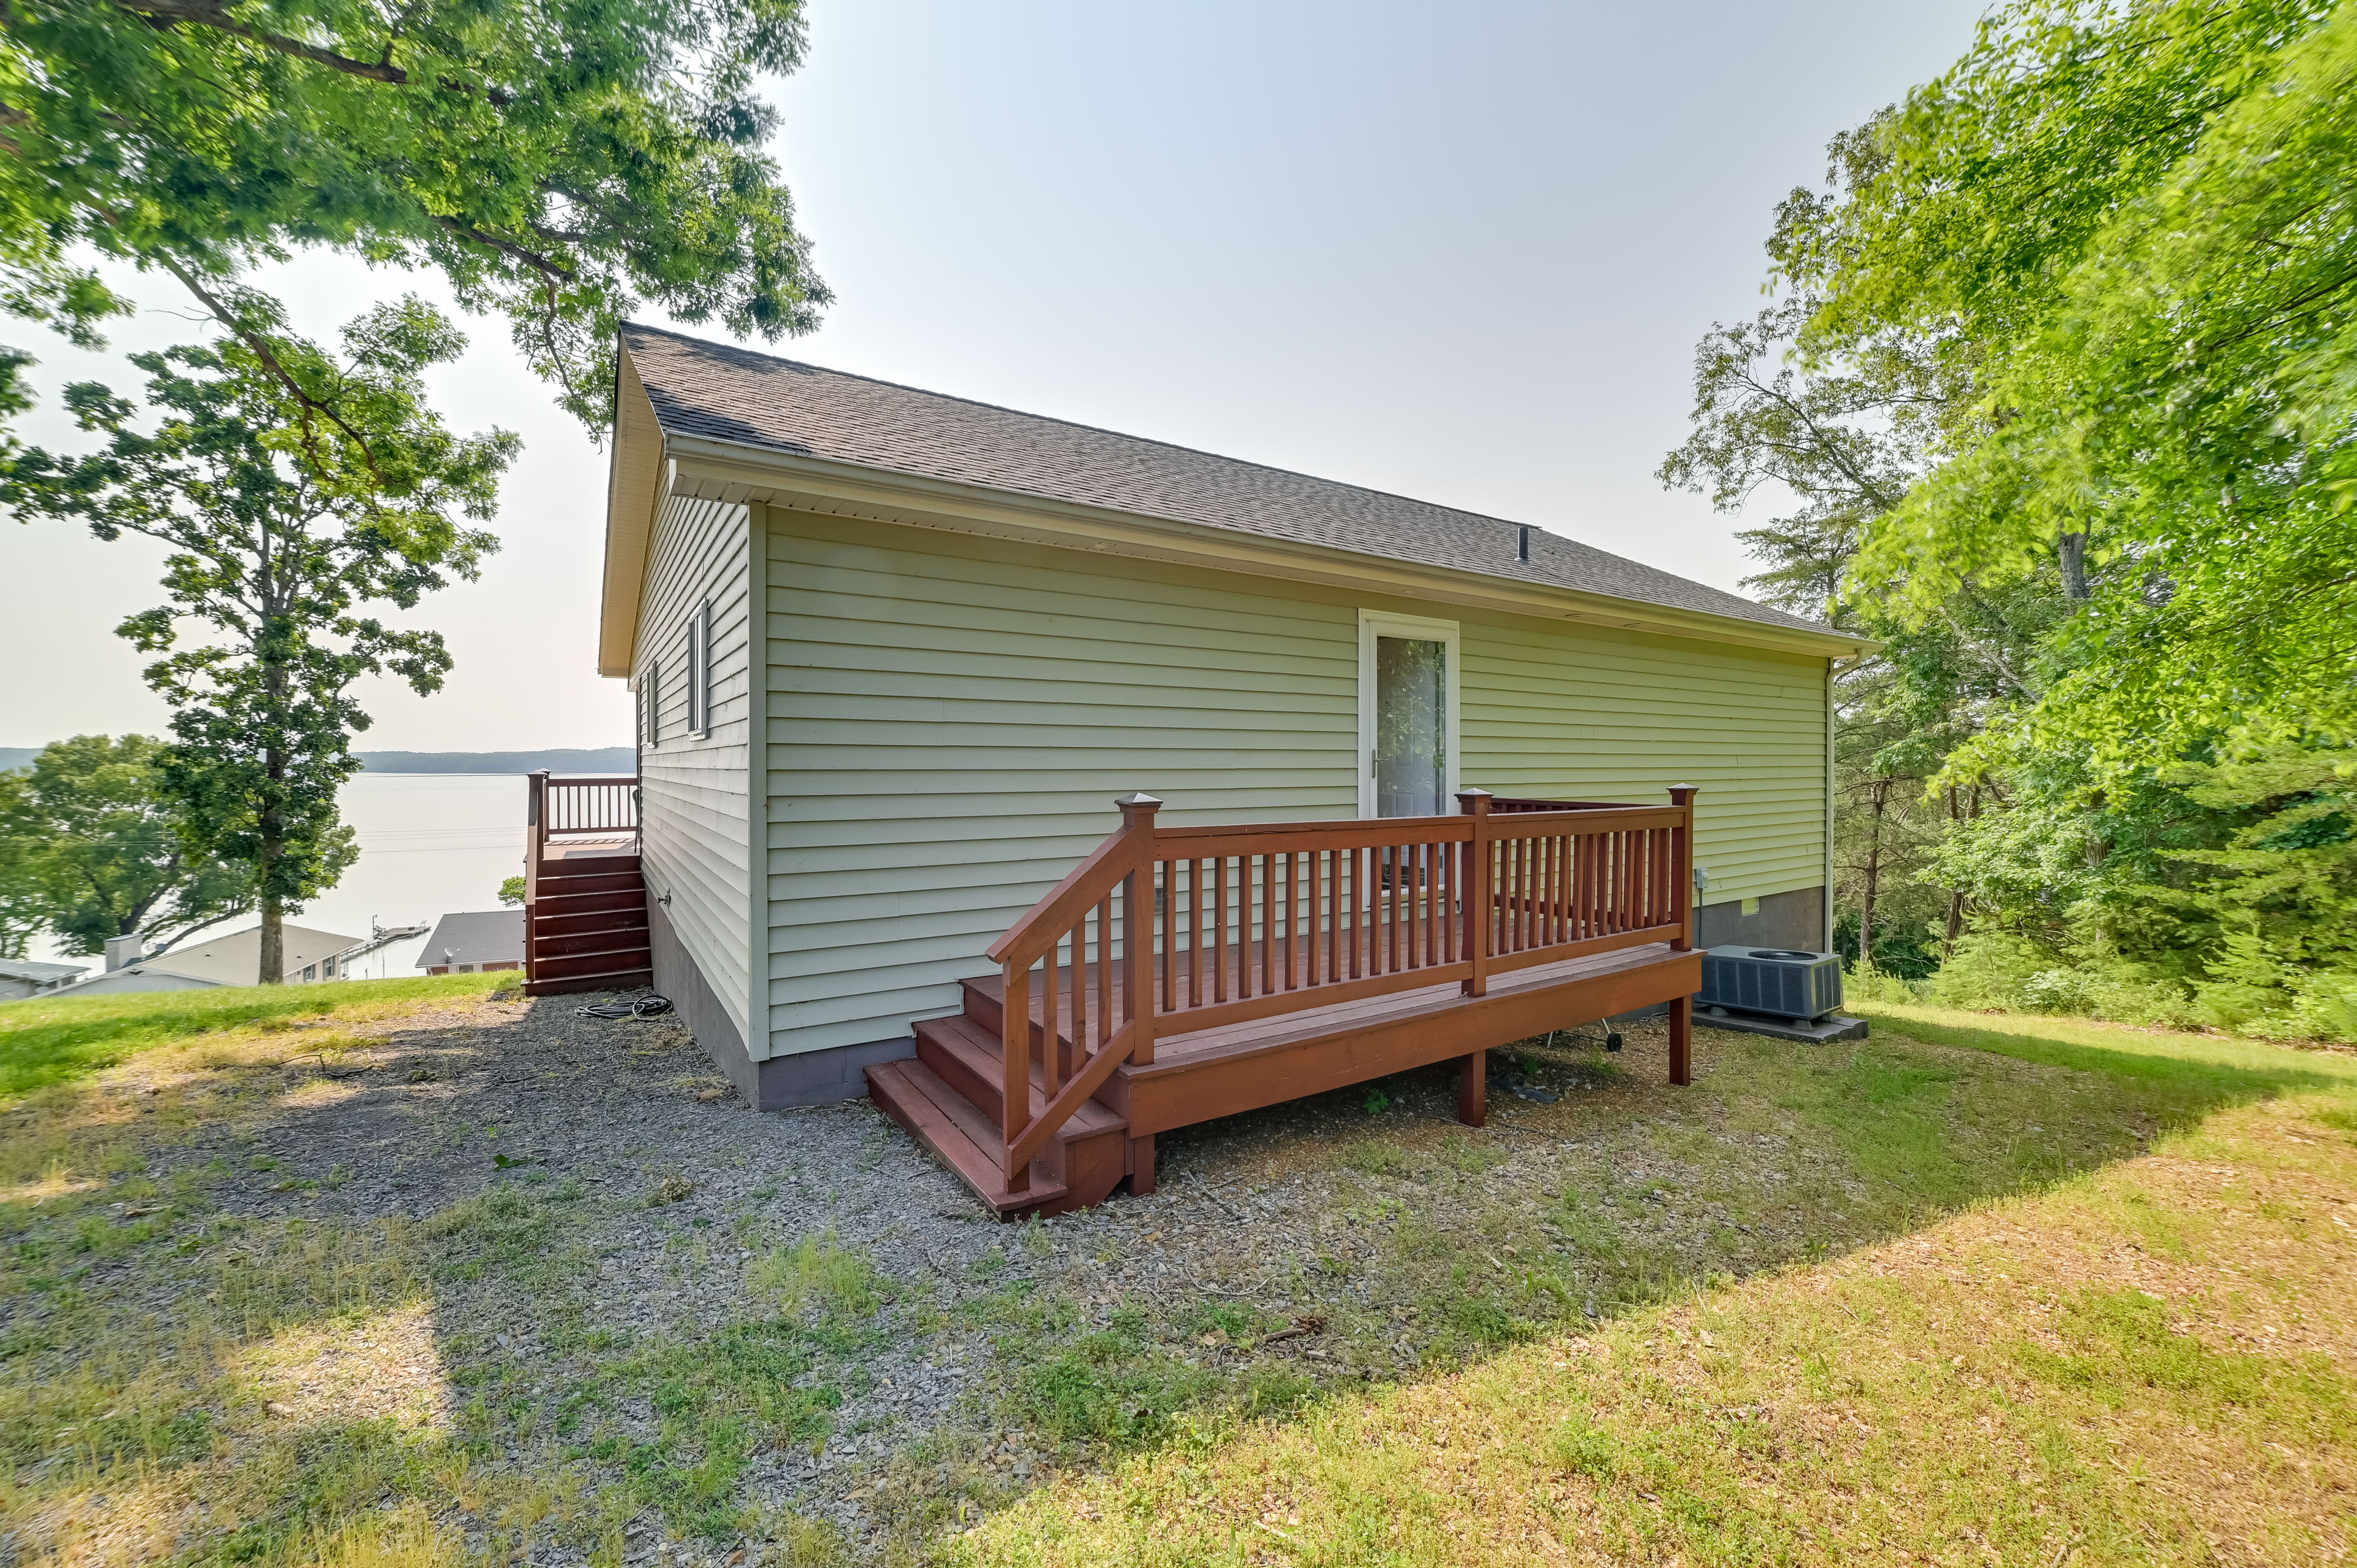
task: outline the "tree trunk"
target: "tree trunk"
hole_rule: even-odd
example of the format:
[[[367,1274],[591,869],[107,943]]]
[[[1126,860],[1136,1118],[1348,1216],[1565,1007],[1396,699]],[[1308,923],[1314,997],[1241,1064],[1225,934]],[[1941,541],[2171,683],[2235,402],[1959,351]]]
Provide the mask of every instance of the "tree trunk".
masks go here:
[[[1961,935],[1966,906],[1965,891],[1962,887],[1952,889],[1946,918],[1943,943],[1943,962],[1952,959]],[[1962,807],[1960,793],[1954,786],[1949,786],[1946,792],[1953,830],[1967,818]],[[1980,790],[1975,785],[1971,791],[1971,817],[1977,818]]]
[[[2060,537],[2059,557],[2066,599],[2082,602],[2091,596],[2085,564],[2085,555],[2088,534],[2083,532],[2065,532]]]
[[[1880,840],[1892,779],[1884,778],[1873,780],[1869,786],[1872,822],[1867,855],[1864,870],[1865,879],[1858,944],[1858,964],[1862,968],[1871,964],[1871,937],[1878,895]]]
[[[261,902],[260,946],[258,984],[274,984],[283,983],[285,972],[282,904],[275,895],[265,895]]]
[[[257,814],[260,852],[256,867],[261,921],[258,984],[272,985],[285,983],[282,898],[275,886],[275,870],[285,853],[285,832],[283,801],[287,757],[278,743],[285,683],[284,665],[264,660],[264,689],[269,698],[267,714],[274,732],[264,745],[265,767],[264,795]]]

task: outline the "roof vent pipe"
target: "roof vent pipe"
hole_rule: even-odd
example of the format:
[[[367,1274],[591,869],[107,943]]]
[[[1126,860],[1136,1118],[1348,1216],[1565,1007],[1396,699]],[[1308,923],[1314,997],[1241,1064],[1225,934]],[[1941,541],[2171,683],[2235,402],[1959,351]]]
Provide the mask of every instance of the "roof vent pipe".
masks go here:
[[[1530,525],[1520,525],[1518,532],[1518,559],[1524,564],[1530,561],[1530,542],[1532,529]]]

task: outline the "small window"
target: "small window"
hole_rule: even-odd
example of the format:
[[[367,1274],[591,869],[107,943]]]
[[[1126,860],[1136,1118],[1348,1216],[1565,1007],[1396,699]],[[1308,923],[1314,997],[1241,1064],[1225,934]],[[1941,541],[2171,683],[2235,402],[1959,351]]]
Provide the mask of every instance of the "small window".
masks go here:
[[[689,624],[688,654],[688,729],[699,737],[708,736],[712,729],[711,671],[711,601],[705,600],[699,605]]]

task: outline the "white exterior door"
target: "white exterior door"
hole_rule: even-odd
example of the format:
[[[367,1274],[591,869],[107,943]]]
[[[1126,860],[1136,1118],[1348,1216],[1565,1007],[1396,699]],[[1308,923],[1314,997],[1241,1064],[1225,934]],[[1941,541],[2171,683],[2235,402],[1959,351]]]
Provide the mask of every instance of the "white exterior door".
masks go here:
[[[1362,818],[1448,814],[1457,810],[1452,796],[1458,788],[1458,630],[1457,623],[1361,610],[1360,617],[1359,704],[1360,813]]]

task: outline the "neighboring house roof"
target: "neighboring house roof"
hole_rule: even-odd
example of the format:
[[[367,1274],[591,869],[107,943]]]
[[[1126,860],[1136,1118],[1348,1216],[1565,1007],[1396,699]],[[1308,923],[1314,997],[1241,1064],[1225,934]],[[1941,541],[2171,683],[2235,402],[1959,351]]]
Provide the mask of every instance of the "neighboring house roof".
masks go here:
[[[88,965],[63,964],[15,959],[0,959],[0,978],[21,980],[38,985],[49,984],[83,972],[88,969]]]
[[[625,390],[640,386],[663,436],[695,438],[1027,497],[1598,596],[1770,628],[1856,640],[1830,628],[1540,529],[1530,530],[1528,562],[1519,559],[1520,524],[1389,493],[846,373],[635,324],[622,328]],[[632,434],[627,402],[618,416],[617,464]],[[614,505],[624,504],[619,468]]]
[[[418,956],[417,967],[423,969],[454,965],[522,961],[524,955],[524,911],[518,908],[490,911],[443,914]]]
[[[145,968],[165,970],[221,984],[247,985],[258,983],[261,930],[258,926],[220,936],[192,939],[179,946],[138,961]],[[353,947],[361,939],[289,924],[282,925],[285,976],[299,975],[303,969]]]
[[[212,988],[231,983],[179,973],[157,965],[143,961],[97,975],[44,994],[59,997],[128,993]],[[242,983],[253,983],[254,978],[250,972]]]

